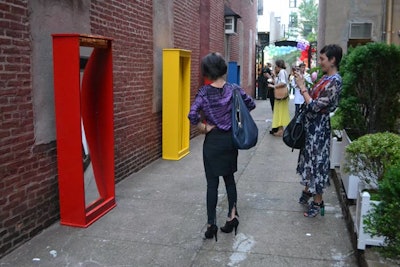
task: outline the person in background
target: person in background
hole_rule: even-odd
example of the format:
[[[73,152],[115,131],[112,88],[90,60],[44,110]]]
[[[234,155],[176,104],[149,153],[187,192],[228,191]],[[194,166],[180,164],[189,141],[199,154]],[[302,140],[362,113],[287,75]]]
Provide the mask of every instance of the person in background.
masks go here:
[[[324,74],[318,82],[312,87],[310,91],[307,89],[305,77],[299,72],[296,73],[296,83],[306,103],[305,112],[305,146],[300,152],[296,171],[301,177],[301,184],[305,187],[298,202],[307,206],[307,210],[304,214],[305,217],[315,217],[320,213],[324,216],[324,210],[323,191],[329,181],[330,169],[330,162],[329,158],[330,152],[330,138],[331,134],[330,119],[329,113],[334,111],[337,108],[342,87],[342,79],[339,73],[339,67],[342,57],[342,48],[334,44],[325,46],[321,49],[318,62]],[[309,198],[314,198],[309,205]]]
[[[300,88],[297,86],[295,78],[291,80],[291,85],[294,89],[294,98],[295,110],[295,114],[297,114],[301,105],[304,103],[304,98],[301,94],[300,92]],[[303,63],[300,63],[298,68],[294,68],[294,72],[298,71],[304,78],[305,79],[306,87],[308,88],[310,84],[312,84],[311,76],[305,71],[306,67],[307,66]]]
[[[258,99],[266,100],[267,98],[267,89],[268,91],[267,84],[267,79],[265,74],[267,69],[265,65],[260,71],[260,73],[257,80],[258,86]]]
[[[267,98],[269,99],[271,107],[272,113],[274,110],[274,80],[273,75],[270,69],[271,68],[267,68],[264,74],[266,78],[267,84]]]
[[[266,62],[268,63],[266,64],[268,69],[271,71],[272,69],[272,64],[270,62]]]
[[[191,106],[188,117],[192,125],[196,125],[200,132],[206,135],[203,144],[203,161],[207,183],[207,195],[206,199],[207,207],[207,229],[205,233],[205,238],[213,238],[217,241],[216,209],[218,198],[219,177],[223,175],[228,199],[228,210],[226,224],[220,228],[222,232],[229,233],[235,230],[235,236],[239,225],[237,207],[237,192],[234,174],[237,170],[237,165],[238,151],[233,145],[231,126],[231,102],[233,86],[225,81],[225,75],[227,71],[227,65],[223,57],[218,53],[210,53],[202,59],[201,66],[202,73],[211,83],[203,86],[199,89]],[[245,104],[249,110],[254,109],[256,105],[253,99],[245,93],[243,89],[238,87],[240,94]]]
[[[294,94],[294,84],[295,84],[294,80],[295,76],[295,72],[296,72],[298,68],[297,69],[296,65],[292,65],[294,66],[291,66],[291,68],[288,80],[289,82],[289,95]]]
[[[272,124],[272,130],[269,132],[275,136],[283,137],[284,127],[288,125],[290,121],[289,108],[289,97],[281,100],[275,99],[274,102],[274,108]],[[288,75],[285,69],[286,69],[284,60],[280,59],[275,62],[275,71],[276,75],[275,82],[275,87],[283,83],[288,85]]]

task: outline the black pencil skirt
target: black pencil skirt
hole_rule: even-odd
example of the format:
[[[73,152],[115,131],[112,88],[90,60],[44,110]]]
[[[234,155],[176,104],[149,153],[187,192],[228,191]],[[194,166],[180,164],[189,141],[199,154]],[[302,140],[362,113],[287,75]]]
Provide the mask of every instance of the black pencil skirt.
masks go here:
[[[207,177],[223,176],[235,173],[237,170],[237,166],[238,150],[233,147],[232,132],[230,131],[223,131],[215,128],[207,134],[204,141],[203,148],[203,160],[206,176]]]

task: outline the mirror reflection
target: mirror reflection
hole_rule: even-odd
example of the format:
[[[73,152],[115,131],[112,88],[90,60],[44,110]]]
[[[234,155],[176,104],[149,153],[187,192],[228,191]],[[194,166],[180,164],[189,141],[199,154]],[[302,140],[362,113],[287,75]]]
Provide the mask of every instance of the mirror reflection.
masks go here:
[[[84,126],[84,122],[81,117],[81,129],[82,137],[81,135],[82,143],[82,160],[84,175],[85,200],[86,208],[87,208],[94,202],[99,199],[100,195],[97,187],[92,165],[89,148],[86,137]],[[80,78],[81,84],[80,88],[82,89],[82,80],[84,72],[85,67],[88,59],[93,49],[89,47],[80,47]]]

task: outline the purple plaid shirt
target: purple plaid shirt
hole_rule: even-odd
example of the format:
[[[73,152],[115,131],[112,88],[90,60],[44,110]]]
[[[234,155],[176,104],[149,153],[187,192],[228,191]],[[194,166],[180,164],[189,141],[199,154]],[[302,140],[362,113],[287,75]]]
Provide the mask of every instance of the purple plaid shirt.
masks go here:
[[[251,97],[247,95],[243,89],[236,85],[226,83],[222,88],[217,88],[210,85],[205,85],[200,88],[190,109],[188,117],[192,125],[197,125],[202,120],[206,120],[207,124],[214,125],[219,129],[227,131],[231,129],[231,102],[233,86],[237,86],[244,101],[249,110],[253,110],[256,106],[254,101]],[[200,115],[204,113],[204,116]]]

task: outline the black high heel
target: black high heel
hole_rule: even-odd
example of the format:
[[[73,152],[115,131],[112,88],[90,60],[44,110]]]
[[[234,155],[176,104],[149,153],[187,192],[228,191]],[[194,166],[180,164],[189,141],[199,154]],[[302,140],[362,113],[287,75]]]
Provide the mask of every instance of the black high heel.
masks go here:
[[[207,231],[205,233],[205,238],[208,239],[212,239],[214,236],[215,238],[216,243],[217,241],[217,237],[218,227],[214,224],[212,225],[207,227]]]
[[[220,228],[222,232],[227,233],[231,233],[235,228],[235,235],[237,234],[237,230],[239,223],[238,219],[235,216],[235,218],[229,221],[226,221],[226,225]]]

